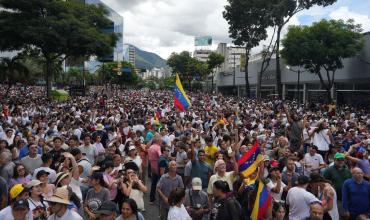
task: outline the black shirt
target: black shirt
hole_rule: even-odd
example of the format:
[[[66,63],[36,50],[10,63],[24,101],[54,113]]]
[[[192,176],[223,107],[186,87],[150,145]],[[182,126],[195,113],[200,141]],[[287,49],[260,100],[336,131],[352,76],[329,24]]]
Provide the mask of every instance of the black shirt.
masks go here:
[[[241,220],[241,216],[242,216],[240,204],[232,197],[228,197],[230,198],[220,199],[215,199],[213,206],[211,210],[211,215],[210,219],[213,220]]]

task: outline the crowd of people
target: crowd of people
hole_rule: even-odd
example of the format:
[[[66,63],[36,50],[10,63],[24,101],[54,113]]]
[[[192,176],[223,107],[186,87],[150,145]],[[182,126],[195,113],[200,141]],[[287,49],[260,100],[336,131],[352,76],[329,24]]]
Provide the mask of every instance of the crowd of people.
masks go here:
[[[354,219],[370,219],[370,112],[365,108],[308,103],[304,104],[276,99],[268,100],[257,100],[202,93],[188,93],[192,106],[183,113],[173,107],[173,95],[172,91],[134,90],[117,90],[108,94],[104,88],[95,87],[84,97],[73,97],[64,102],[50,101],[44,97],[44,90],[40,87],[15,87],[10,91],[0,86],[0,219],[15,220],[78,220],[82,219],[129,220],[158,219],[155,213],[147,213],[148,206],[159,206],[159,219],[166,220],[249,220],[258,201],[258,183],[264,183],[272,200],[258,219],[288,220]],[[241,164],[240,160],[253,146],[258,146],[259,157],[264,158],[248,176],[239,169],[250,164]],[[144,194],[149,194],[149,203],[144,202]]]

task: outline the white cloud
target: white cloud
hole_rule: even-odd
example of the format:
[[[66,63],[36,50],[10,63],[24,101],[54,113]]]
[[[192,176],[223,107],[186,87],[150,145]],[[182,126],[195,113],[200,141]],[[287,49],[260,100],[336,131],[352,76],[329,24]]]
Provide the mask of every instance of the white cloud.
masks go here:
[[[345,20],[352,19],[354,20],[356,24],[361,24],[364,31],[370,31],[370,20],[369,16],[362,14],[357,13],[349,10],[348,7],[341,7],[329,14],[330,18],[338,20],[340,19]]]
[[[124,34],[124,41],[135,45],[142,49],[159,54],[159,55],[166,59],[172,52],[180,52],[184,50],[193,52],[194,48],[194,36],[212,36],[214,41],[213,49],[220,42],[232,43],[228,35],[228,25],[222,14],[224,7],[227,3],[227,0],[187,0],[183,1],[175,0],[102,0],[107,4],[123,16],[125,21]],[[289,25],[300,25],[299,16],[311,16],[315,19],[320,19],[329,15],[334,19],[347,19],[352,18],[358,23],[362,23],[365,30],[370,30],[370,20],[368,16],[351,11],[346,7],[342,7],[338,9],[339,5],[327,7],[315,6],[308,10],[303,11],[294,16],[284,28],[281,35],[284,36]],[[261,43],[260,46],[253,49],[253,53],[258,52],[262,49],[262,45],[267,45],[272,35],[273,28],[268,28],[269,38]],[[345,0],[338,0],[338,4],[343,1]]]
[[[172,52],[180,52],[184,50],[194,51],[194,36],[200,36],[209,35],[213,37],[215,43],[222,42],[230,42],[228,35],[228,26],[222,15],[222,12],[228,0],[214,0],[211,2],[208,0],[189,0],[185,1],[167,0],[136,0],[130,7],[126,8],[119,4],[118,0],[102,0],[114,9],[124,17],[125,24],[124,31],[124,39],[125,43],[130,43],[149,51],[157,53],[166,59]]]

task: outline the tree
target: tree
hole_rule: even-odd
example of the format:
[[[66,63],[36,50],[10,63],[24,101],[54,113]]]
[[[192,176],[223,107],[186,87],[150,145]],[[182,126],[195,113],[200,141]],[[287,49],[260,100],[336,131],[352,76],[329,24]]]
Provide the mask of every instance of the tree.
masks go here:
[[[212,52],[209,56],[207,62],[209,71],[212,75],[212,79],[211,92],[213,92],[214,87],[214,69],[220,67],[223,62],[224,64],[225,59],[226,58],[222,55],[218,53],[214,52]]]
[[[111,53],[114,46],[119,36],[114,33],[106,33],[102,30],[111,25],[111,21],[105,16],[109,13],[102,5],[89,5],[77,3],[70,1],[51,0],[47,1],[41,0],[0,0],[0,5],[5,9],[0,11],[0,51],[9,50],[19,50],[29,46],[39,50],[45,61],[46,96],[50,98],[50,94],[54,70],[67,58],[71,56],[78,57],[88,57],[92,55],[101,56]]]
[[[282,43],[284,47],[281,52],[283,57],[288,65],[297,66],[302,66],[319,77],[321,84],[326,90],[328,102],[332,102],[331,90],[334,84],[336,70],[343,68],[343,59],[355,56],[364,47],[364,42],[361,26],[354,24],[353,19],[346,22],[339,20],[322,20],[319,22],[314,23],[310,26],[291,26]],[[324,75],[326,75],[326,79],[324,79]]]
[[[179,54],[173,52],[167,61],[167,64],[172,68],[173,74],[177,74],[178,73],[183,83],[184,81],[188,83],[184,86],[190,88],[191,90],[191,81],[196,78],[199,79],[203,79],[209,72],[209,70],[207,64],[196,59],[191,57],[189,52],[185,51],[184,51]]]
[[[327,6],[333,4],[338,0],[271,0],[267,6],[269,11],[268,16],[270,16],[270,26],[276,26],[277,30],[276,36],[276,82],[277,92],[280,98],[282,98],[281,70],[280,65],[280,45],[281,33],[282,29],[289,21],[293,16],[304,9],[308,9],[315,5],[323,6]]]
[[[16,56],[12,58],[1,58],[0,63],[0,68],[1,78],[0,76],[1,81],[5,82],[8,84],[8,88],[6,94],[6,98],[12,86],[16,84],[18,82],[24,82],[24,80],[28,77],[30,72],[29,71],[27,67],[22,63],[21,58],[22,57]]]
[[[248,67],[251,49],[259,44],[261,40],[267,39],[267,33],[266,29],[270,23],[269,16],[265,16],[270,12],[267,6],[269,0],[228,0],[229,5],[225,5],[225,11],[223,12],[223,16],[227,21],[229,25],[229,36],[233,39],[234,44],[240,46],[244,46],[246,50],[245,71],[245,82],[246,96],[250,98],[250,91]]]
[[[122,69],[120,69],[118,69],[118,62],[114,61],[115,62],[110,62],[101,64],[98,70],[97,69],[98,78],[103,82],[107,84],[109,83],[113,84],[122,85],[126,85],[136,86],[139,82],[140,80],[133,67],[130,63],[126,61],[122,61],[121,64]],[[124,69],[128,71],[122,71],[123,68]]]

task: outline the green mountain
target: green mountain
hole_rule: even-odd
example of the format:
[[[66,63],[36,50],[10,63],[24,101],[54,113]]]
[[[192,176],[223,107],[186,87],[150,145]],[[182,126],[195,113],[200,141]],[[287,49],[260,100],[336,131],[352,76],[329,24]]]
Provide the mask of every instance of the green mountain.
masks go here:
[[[166,60],[165,60],[158,55],[154,53],[145,51],[140,49],[133,45],[130,46],[133,46],[135,49],[135,56],[136,54],[135,60],[136,68],[147,69],[153,69],[154,67],[159,68],[163,68],[167,66]]]

